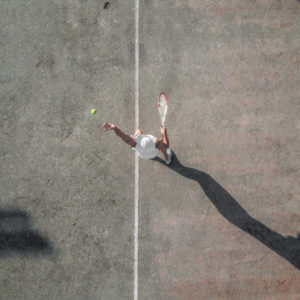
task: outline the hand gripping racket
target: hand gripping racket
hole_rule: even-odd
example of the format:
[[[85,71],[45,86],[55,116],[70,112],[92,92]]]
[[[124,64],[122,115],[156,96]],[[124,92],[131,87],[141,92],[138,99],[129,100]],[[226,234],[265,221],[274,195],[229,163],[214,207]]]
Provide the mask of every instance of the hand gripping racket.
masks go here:
[[[159,113],[162,123],[162,125],[164,125],[168,107],[167,98],[165,93],[161,93],[158,100],[158,109]]]

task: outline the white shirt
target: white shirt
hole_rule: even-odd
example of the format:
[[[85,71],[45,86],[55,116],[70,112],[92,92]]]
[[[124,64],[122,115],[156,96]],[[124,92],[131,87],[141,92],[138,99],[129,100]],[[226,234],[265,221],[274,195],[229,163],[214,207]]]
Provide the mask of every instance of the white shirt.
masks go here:
[[[155,141],[156,139],[157,138],[152,135],[149,135],[140,134],[136,135],[136,145],[134,149],[138,155],[140,157],[144,159],[149,159],[153,158],[157,156],[159,152],[159,150],[155,147],[156,143]]]

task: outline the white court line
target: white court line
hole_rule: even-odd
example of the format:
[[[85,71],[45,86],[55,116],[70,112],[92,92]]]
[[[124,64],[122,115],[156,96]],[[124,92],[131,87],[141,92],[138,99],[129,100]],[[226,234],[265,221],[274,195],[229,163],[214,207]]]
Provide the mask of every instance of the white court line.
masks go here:
[[[135,151],[135,206],[134,229],[134,300],[138,300],[138,208],[139,186],[139,160],[138,156]],[[139,129],[139,0],[135,0],[135,129]]]

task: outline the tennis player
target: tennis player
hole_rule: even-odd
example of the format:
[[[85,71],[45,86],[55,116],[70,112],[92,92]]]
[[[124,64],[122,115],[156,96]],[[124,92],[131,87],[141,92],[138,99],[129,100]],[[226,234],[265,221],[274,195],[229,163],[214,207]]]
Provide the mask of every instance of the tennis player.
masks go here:
[[[103,126],[105,131],[114,130],[117,136],[119,136],[123,141],[131,146],[136,152],[139,157],[145,159],[152,159],[156,157],[161,150],[165,158],[165,163],[170,165],[172,157],[172,153],[167,135],[167,129],[164,124],[162,128],[161,127],[162,138],[156,138],[155,136],[148,134],[143,134],[141,130],[137,129],[134,135],[128,135],[121,131],[118,127],[113,124],[105,123]]]

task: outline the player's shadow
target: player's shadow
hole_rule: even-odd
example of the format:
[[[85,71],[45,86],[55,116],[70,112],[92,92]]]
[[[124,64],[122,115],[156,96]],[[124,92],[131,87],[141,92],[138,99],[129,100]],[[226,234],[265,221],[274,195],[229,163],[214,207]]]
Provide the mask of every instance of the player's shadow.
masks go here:
[[[0,256],[14,254],[23,254],[27,255],[42,254],[52,254],[52,247],[48,239],[44,237],[39,233],[31,228],[30,217],[24,212],[16,209],[12,210],[6,210],[0,209]]]
[[[297,238],[295,237],[287,236],[283,236],[276,232],[275,232],[248,214],[246,210],[219,184],[209,175],[196,169],[183,166],[178,159],[175,153],[173,152],[172,161],[170,165],[166,165],[163,160],[157,157],[152,159],[161,163],[174,171],[187,178],[197,181],[200,185],[207,196],[221,214],[225,218],[231,223],[252,236],[269,248],[288,261],[299,270],[300,268],[300,233]]]

